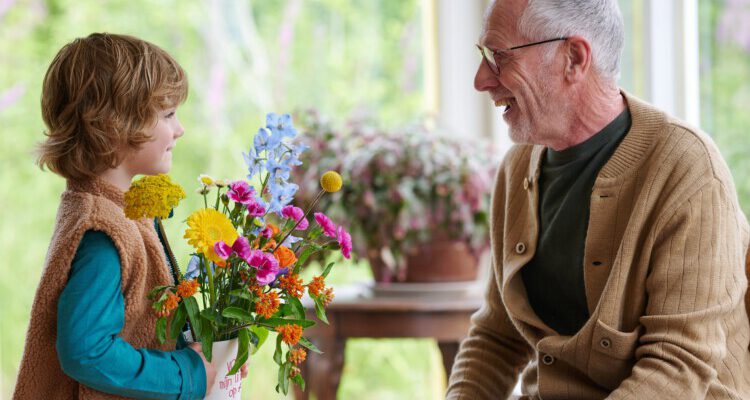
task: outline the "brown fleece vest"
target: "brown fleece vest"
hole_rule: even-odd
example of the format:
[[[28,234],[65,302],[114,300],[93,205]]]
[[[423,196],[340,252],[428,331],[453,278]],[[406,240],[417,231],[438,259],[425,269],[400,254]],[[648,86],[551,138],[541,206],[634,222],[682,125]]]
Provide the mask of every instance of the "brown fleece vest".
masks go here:
[[[80,384],[65,374],[61,368],[55,347],[58,298],[67,283],[73,257],[86,230],[102,231],[112,239],[119,253],[121,265],[121,289],[124,297],[125,311],[125,324],[120,336],[136,348],[148,348],[165,350],[175,349],[173,341],[160,345],[155,337],[156,318],[146,296],[151,288],[172,283],[163,248],[150,219],[133,221],[126,218],[123,211],[123,192],[100,180],[85,182],[68,182],[67,188],[61,197],[55,228],[33,304],[25,345],[14,394],[13,400],[66,399],[114,399],[119,397],[103,393]]]

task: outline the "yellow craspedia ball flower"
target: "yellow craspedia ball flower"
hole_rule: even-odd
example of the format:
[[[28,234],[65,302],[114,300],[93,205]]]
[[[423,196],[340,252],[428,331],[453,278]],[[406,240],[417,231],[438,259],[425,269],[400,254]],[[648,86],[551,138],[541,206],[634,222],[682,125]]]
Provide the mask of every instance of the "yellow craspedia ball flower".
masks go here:
[[[224,261],[215,253],[214,246],[218,241],[222,241],[231,246],[239,235],[229,219],[222,213],[212,208],[203,208],[194,212],[188,217],[187,222],[188,227],[185,232],[184,237],[188,242],[198,253],[202,253],[210,260],[216,263]]]
[[[342,178],[337,172],[333,171],[327,171],[321,176],[320,183],[322,187],[326,192],[333,193],[339,191],[341,188],[343,183]]]
[[[173,183],[168,175],[164,174],[152,176],[145,176],[133,182],[128,190],[124,195],[125,208],[124,210],[127,218],[135,220],[143,218],[168,218],[171,210],[177,206],[181,199],[186,197],[184,190],[180,185]]]

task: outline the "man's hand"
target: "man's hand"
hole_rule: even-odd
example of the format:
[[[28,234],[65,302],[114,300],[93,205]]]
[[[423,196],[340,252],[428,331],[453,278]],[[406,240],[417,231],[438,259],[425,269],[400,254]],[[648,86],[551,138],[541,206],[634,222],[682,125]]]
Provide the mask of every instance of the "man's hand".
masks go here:
[[[214,367],[207,361],[202,351],[201,343],[197,342],[193,342],[188,347],[197,352],[200,356],[203,362],[206,372],[206,392],[204,397],[208,395],[214,383],[216,375],[216,371]]]

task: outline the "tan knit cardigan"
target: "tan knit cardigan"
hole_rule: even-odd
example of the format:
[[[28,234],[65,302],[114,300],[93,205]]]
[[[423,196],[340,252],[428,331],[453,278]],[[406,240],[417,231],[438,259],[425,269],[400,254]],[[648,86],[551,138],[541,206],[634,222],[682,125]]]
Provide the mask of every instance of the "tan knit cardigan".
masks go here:
[[[106,399],[121,398],[99,392],[80,384],[63,373],[55,347],[58,298],[67,282],[73,258],[80,241],[87,230],[103,231],[112,239],[120,255],[121,267],[121,285],[125,306],[125,324],[120,336],[136,348],[150,348],[164,350],[174,349],[174,343],[159,344],[155,337],[156,318],[146,296],[149,290],[158,285],[172,284],[172,279],[165,261],[165,254],[151,220],[143,219],[136,222],[126,218],[123,211],[123,192],[100,180],[81,183],[68,182],[66,191],[62,194],[54,232],[32,308],[23,357],[21,362],[13,399],[18,400],[85,399]]]
[[[522,388],[527,398],[562,399],[750,399],[750,328],[744,298],[748,283],[745,270],[749,233],[746,220],[739,207],[729,170],[712,142],[705,134],[623,92],[632,116],[632,128],[596,178],[590,200],[590,215],[585,246],[583,271],[590,318],[575,336],[561,336],[543,323],[530,307],[519,270],[531,260],[538,240],[538,180],[544,147],[527,145],[515,146],[506,157],[498,173],[492,211],[493,266],[484,306],[474,315],[468,338],[462,343],[449,382],[447,399],[507,399],[522,369]]]

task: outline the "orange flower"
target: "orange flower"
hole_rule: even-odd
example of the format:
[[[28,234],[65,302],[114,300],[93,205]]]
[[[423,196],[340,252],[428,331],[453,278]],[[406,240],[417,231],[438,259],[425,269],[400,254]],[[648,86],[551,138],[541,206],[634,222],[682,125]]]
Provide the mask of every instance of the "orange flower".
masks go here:
[[[323,276],[316,276],[308,286],[308,291],[311,296],[317,296],[324,292],[325,288],[325,281]]]
[[[268,227],[272,230],[272,236],[270,237],[274,238],[275,236],[279,234],[280,230],[276,225],[272,223],[268,223],[267,226]]]
[[[176,289],[178,295],[184,299],[192,296],[198,291],[199,284],[196,279],[192,279],[187,281],[184,280],[180,282]]]
[[[289,373],[289,378],[292,379],[299,375],[301,371],[298,367],[294,366],[292,366]]]
[[[274,256],[279,262],[279,267],[284,268],[288,267],[296,263],[297,259],[296,255],[292,250],[287,247],[282,245],[277,248],[274,252]]]
[[[293,349],[289,351],[289,360],[295,364],[298,365],[305,361],[306,357],[306,353],[304,349],[300,348],[296,349]]]
[[[165,317],[169,315],[173,310],[177,308],[180,300],[180,297],[172,293],[169,293],[168,297],[163,301],[159,310],[156,310],[156,315],[160,317]]]
[[[296,345],[300,339],[302,335],[303,329],[300,325],[292,324],[287,324],[285,325],[281,325],[276,327],[276,331],[281,335],[283,342],[291,346]]]
[[[261,250],[265,251],[272,248],[276,247],[277,242],[273,239],[269,239],[266,243]],[[255,249],[259,249],[260,243],[260,237],[253,242],[253,248]]]
[[[291,273],[286,274],[279,278],[279,287],[284,290],[292,296],[297,298],[301,298],[304,292],[304,287],[302,284],[302,280],[297,274]]]
[[[279,310],[280,302],[277,292],[273,292],[263,293],[260,287],[256,293],[259,297],[259,299],[255,304],[255,312],[259,315],[267,319],[270,318]]]
[[[325,289],[323,301],[324,306],[328,306],[333,300],[334,299],[333,288],[330,287]]]

